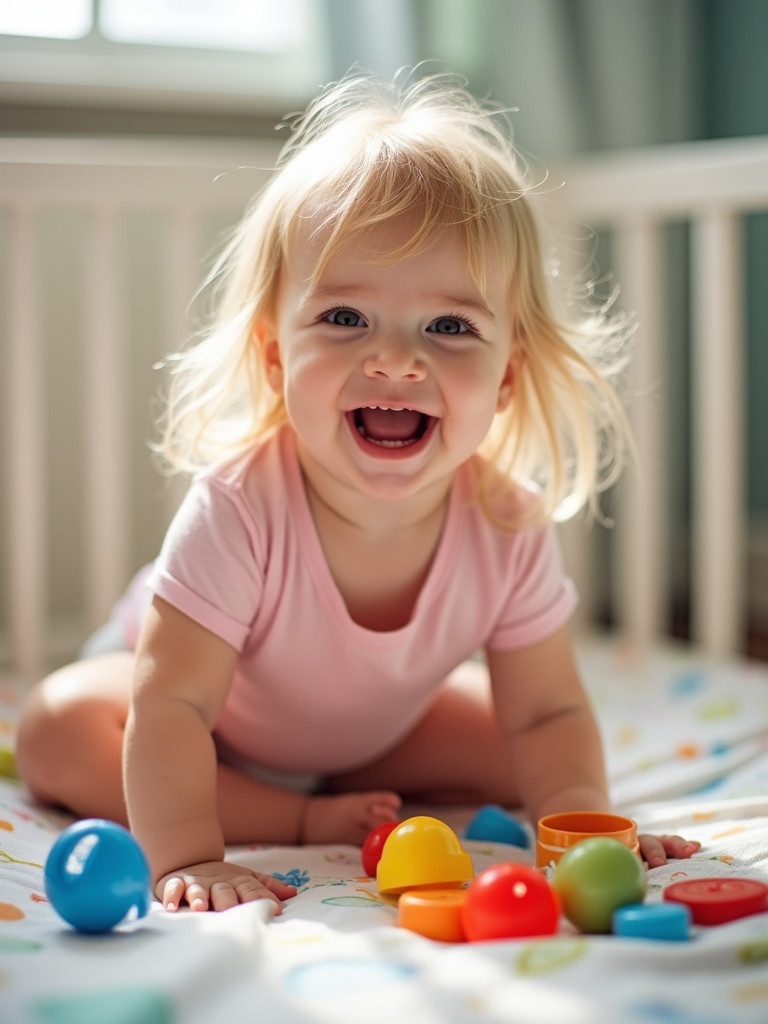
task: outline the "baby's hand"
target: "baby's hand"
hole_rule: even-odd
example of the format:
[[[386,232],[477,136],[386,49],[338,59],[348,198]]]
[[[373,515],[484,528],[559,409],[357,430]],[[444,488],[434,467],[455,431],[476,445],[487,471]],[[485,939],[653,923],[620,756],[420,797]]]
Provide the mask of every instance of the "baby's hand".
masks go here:
[[[666,863],[669,858],[687,859],[700,849],[701,845],[698,841],[689,841],[677,835],[665,835],[660,836],[648,835],[639,835],[639,843],[641,855],[649,868],[657,867]]]
[[[182,902],[186,902],[193,911],[226,910],[239,904],[266,898],[273,900],[281,912],[281,901],[296,895],[296,888],[273,877],[235,864],[213,861],[194,865],[167,874],[157,881],[154,892],[167,911],[177,911]]]

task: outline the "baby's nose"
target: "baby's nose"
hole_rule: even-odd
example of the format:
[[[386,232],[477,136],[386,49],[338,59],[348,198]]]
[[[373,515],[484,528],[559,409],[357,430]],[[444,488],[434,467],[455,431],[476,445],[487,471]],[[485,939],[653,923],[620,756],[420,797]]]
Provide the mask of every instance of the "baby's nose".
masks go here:
[[[426,367],[421,357],[418,346],[404,342],[389,342],[380,345],[364,359],[364,368],[366,375],[373,377],[384,377],[394,380],[409,380],[416,381],[424,379],[426,372]]]

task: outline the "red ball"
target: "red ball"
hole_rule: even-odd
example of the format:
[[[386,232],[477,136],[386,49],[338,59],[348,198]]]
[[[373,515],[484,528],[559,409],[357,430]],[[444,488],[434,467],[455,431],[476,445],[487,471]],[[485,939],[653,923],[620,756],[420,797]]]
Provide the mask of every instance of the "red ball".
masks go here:
[[[376,878],[377,868],[386,840],[391,833],[401,822],[393,821],[378,826],[371,831],[365,840],[362,847],[362,862],[365,873],[370,877]]]
[[[462,926],[467,939],[471,941],[539,936],[552,934],[557,930],[561,911],[558,897],[541,873],[530,866],[511,862],[491,866],[480,873],[468,887],[466,899],[461,909]]]

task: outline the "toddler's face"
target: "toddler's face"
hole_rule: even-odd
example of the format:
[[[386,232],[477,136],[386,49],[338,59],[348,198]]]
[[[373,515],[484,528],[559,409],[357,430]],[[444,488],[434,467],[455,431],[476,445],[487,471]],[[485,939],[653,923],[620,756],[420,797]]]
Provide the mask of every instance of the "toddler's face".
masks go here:
[[[512,386],[512,319],[505,280],[491,268],[484,294],[472,279],[460,230],[447,226],[426,250],[393,263],[381,258],[409,239],[413,226],[404,218],[373,230],[330,258],[318,280],[312,281],[321,243],[299,238],[282,273],[276,322],[259,330],[269,384],[283,395],[298,441],[299,454],[308,477],[385,500],[410,497],[426,487],[446,486],[456,468],[474,453],[489,430],[495,413],[508,403]]]

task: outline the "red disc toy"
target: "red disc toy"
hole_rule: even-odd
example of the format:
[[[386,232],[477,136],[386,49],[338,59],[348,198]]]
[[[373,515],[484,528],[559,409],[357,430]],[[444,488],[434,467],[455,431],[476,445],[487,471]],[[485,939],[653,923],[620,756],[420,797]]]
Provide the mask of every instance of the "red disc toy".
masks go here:
[[[716,925],[754,914],[768,911],[768,885],[754,879],[722,877],[688,879],[671,884],[663,891],[664,900],[685,904],[689,907],[694,922],[703,925]]]

